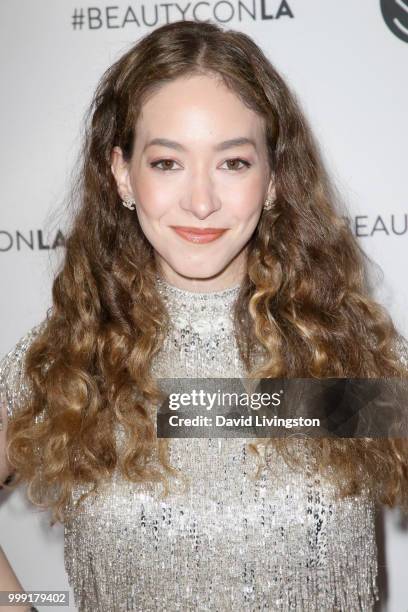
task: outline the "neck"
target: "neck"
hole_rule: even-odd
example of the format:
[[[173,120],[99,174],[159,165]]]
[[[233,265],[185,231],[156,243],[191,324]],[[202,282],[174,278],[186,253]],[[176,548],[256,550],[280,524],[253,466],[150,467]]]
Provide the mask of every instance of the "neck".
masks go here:
[[[246,274],[246,252],[242,251],[227,267],[224,271],[217,275],[207,278],[190,277],[179,274],[165,262],[162,260],[158,260],[158,272],[157,276],[162,278],[165,283],[176,288],[193,293],[214,293],[240,286]]]

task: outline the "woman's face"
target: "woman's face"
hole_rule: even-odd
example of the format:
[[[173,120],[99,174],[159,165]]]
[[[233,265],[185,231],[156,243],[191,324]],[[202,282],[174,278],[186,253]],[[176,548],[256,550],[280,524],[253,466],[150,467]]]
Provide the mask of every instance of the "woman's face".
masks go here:
[[[136,124],[134,152],[129,163],[124,162],[121,149],[115,146],[112,155],[112,168],[121,198],[134,197],[136,204],[136,211],[142,230],[154,249],[156,257],[166,279],[180,288],[208,291],[221,289],[237,284],[245,273],[247,244],[256,227],[267,195],[274,196],[268,159],[263,119],[247,107],[220,81],[211,76],[194,75],[187,78],[179,78],[163,86],[146,101]],[[203,234],[203,230],[216,232]]]

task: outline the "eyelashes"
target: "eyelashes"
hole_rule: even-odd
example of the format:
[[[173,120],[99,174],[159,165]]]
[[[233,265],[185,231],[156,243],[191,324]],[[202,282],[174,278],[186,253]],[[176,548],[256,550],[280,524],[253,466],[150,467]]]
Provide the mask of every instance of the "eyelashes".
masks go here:
[[[160,167],[160,164],[175,164],[174,160],[164,158],[150,163],[150,167],[156,168],[162,171],[175,171],[170,167]],[[252,164],[244,159],[238,158],[232,158],[227,160],[223,163],[230,162],[240,162],[243,166],[236,168],[227,168],[235,172],[239,171],[245,168],[249,168]]]
[[[228,162],[239,162],[244,165],[242,166],[248,168],[251,166],[251,163],[247,161],[240,158],[233,158],[225,161]],[[235,168],[235,171],[242,169],[242,167],[240,168]]]
[[[166,171],[172,170],[172,168],[167,167],[163,167],[165,168],[159,166],[160,164],[167,163],[173,164],[176,163],[172,160],[168,159],[163,159],[153,162],[151,162],[150,165],[153,168],[158,168],[159,170]]]

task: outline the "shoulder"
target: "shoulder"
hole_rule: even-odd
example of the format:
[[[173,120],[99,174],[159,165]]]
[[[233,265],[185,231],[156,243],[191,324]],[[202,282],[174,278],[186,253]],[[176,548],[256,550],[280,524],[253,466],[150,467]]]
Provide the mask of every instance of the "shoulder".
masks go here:
[[[32,343],[42,331],[47,323],[47,318],[30,329],[23,335],[9,352],[0,359],[0,404],[5,404],[7,412],[7,419],[10,419],[17,405],[22,398],[26,396],[28,389],[25,381],[24,370],[25,357],[28,350]]]
[[[408,367],[408,341],[403,335],[399,335],[396,340],[393,346],[393,351],[397,359],[406,367]]]

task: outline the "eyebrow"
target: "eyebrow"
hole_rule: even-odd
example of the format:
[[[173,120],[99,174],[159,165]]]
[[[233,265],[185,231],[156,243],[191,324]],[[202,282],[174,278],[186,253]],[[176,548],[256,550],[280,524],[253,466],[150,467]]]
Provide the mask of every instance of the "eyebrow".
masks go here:
[[[239,146],[247,144],[252,145],[256,150],[256,144],[254,140],[246,137],[239,137],[231,139],[218,143],[214,148],[215,151],[221,151],[235,146]],[[185,151],[186,149],[184,146],[177,142],[169,139],[163,138],[154,138],[148,142],[145,146],[143,150],[147,149],[150,146],[159,145],[175,149],[181,151]]]

